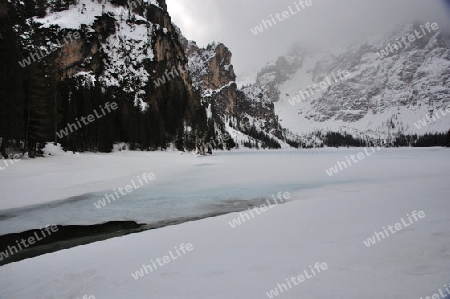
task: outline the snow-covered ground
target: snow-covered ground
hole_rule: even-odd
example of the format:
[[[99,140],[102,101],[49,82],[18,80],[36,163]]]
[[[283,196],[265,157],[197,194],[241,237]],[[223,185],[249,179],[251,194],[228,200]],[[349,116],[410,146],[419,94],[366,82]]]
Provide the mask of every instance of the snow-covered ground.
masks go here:
[[[245,199],[276,196],[278,192],[290,192],[290,201],[253,217],[234,229],[228,223],[240,216],[239,212],[112,239],[49,254],[0,267],[0,299],[21,298],[81,298],[85,295],[103,298],[268,298],[266,293],[295,276],[302,274],[317,262],[326,262],[328,269],[301,283],[285,290],[277,298],[419,298],[436,293],[450,282],[449,184],[450,150],[441,148],[429,149],[383,149],[330,177],[325,171],[352,154],[357,155],[363,149],[326,149],[303,151],[246,151],[217,153],[213,156],[197,158],[187,154],[169,153],[135,153],[125,152],[106,155],[82,154],[21,161],[0,172],[0,209],[16,208],[119,187],[145,172],[154,172],[156,177],[147,191],[173,190],[189,195],[201,191],[212,196],[218,195],[217,200],[241,195]],[[385,227],[399,223],[414,211],[424,211],[426,217],[369,247],[362,243]],[[173,252],[183,244],[192,244],[193,250],[179,256],[136,280],[131,274]],[[119,199],[111,205],[126,207]],[[230,197],[223,190],[230,190]]]

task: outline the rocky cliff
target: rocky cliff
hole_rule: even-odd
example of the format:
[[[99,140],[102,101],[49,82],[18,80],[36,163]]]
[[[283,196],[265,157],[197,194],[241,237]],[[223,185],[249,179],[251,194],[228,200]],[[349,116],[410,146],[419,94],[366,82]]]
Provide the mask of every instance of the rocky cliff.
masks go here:
[[[103,1],[79,0],[50,2],[42,1],[26,3],[15,1],[7,3],[8,14],[3,20],[2,29],[12,31],[21,50],[19,61],[12,61],[10,65],[25,74],[23,81],[41,86],[42,92],[33,95],[37,88],[25,92],[24,109],[32,111],[29,116],[24,116],[23,122],[28,123],[31,118],[36,119],[36,123],[25,128],[16,139],[25,139],[34,127],[38,132],[26,144],[41,143],[55,139],[55,132],[86,114],[92,113],[94,106],[107,101],[116,101],[119,106],[118,112],[104,117],[110,122],[83,127],[60,140],[66,148],[81,150],[109,150],[114,142],[128,142],[132,148],[153,149],[175,145],[180,149],[194,150],[203,140],[207,134],[206,108],[201,106],[200,95],[193,87],[187,65],[188,61],[180,41],[178,29],[173,25],[164,0],[138,1]],[[31,115],[40,106],[39,115]],[[56,122],[55,126],[49,125],[51,121]],[[44,117],[51,119],[44,123]]]
[[[185,47],[185,51],[189,58],[189,68],[193,78],[193,87],[200,92],[204,101],[210,105],[212,118],[221,127],[229,131],[233,129],[245,134],[239,137],[240,141],[250,140],[263,147],[279,147],[279,141],[283,141],[282,130],[278,123],[274,110],[274,106],[272,102],[263,97],[262,92],[258,92],[253,89],[244,88],[239,89],[236,83],[236,77],[231,60],[232,54],[228,48],[222,44],[211,44],[203,49],[198,47],[195,42],[188,41],[184,39],[183,43]],[[267,140],[260,143],[261,136],[265,136]]]

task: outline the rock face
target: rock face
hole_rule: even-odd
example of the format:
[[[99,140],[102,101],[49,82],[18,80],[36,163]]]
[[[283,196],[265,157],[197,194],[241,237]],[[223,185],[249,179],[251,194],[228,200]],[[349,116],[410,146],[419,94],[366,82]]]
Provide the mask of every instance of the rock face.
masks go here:
[[[152,102],[155,98],[146,91],[154,86],[148,83],[156,79],[167,77],[165,83],[169,86],[178,81],[182,82],[190,97],[198,102],[198,96],[196,99],[191,87],[189,76],[186,72],[169,78],[166,74],[174,68],[178,68],[188,63],[179,41],[177,29],[173,26],[164,0],[152,0],[146,4],[140,1],[123,2],[103,2],[97,3],[82,0],[76,5],[68,5],[67,10],[55,11],[44,18],[32,18],[38,23],[44,24],[36,28],[28,28],[30,35],[42,36],[53,44],[60,42],[68,31],[77,31],[82,37],[63,44],[61,48],[48,60],[56,65],[61,80],[75,75],[79,73],[90,73],[94,79],[99,81],[105,86],[111,86],[124,87],[125,91],[134,93],[143,108],[147,106],[145,102]],[[89,20],[76,23],[70,28],[59,27],[58,19],[66,17],[78,17],[83,17]]]
[[[44,78],[51,78],[46,92],[55,98],[51,101],[41,93],[35,105],[44,107],[41,115],[58,112],[49,122],[56,122],[52,130],[66,124],[82,113],[89,114],[85,107],[98,106],[104,97],[120,103],[118,112],[109,117],[109,126],[104,121],[102,129],[106,130],[108,126],[112,132],[107,137],[102,139],[99,132],[75,132],[70,139],[63,139],[67,146],[82,150],[95,148],[110,149],[110,142],[125,141],[135,144],[137,148],[150,149],[163,148],[175,144],[181,149],[187,148],[191,150],[202,143],[207,131],[206,107],[202,107],[200,95],[192,86],[192,80],[188,70],[188,62],[179,35],[179,30],[173,25],[164,0],[128,0],[79,0],[43,1],[28,3],[10,2],[7,6],[12,17],[7,21],[13,25],[9,30],[15,30],[17,42],[23,50],[21,54],[23,58],[43,51],[42,56],[28,61],[35,72],[24,80],[45,87]],[[42,116],[42,133],[39,142],[50,141],[50,131]],[[82,103],[76,108],[72,96]],[[213,75],[210,80],[220,82],[218,75]],[[89,134],[97,135],[81,142]],[[87,89],[78,95],[74,90]],[[95,94],[97,99],[91,100],[91,94]],[[65,39],[69,35],[79,38]],[[28,67],[23,60],[23,67]],[[118,124],[114,128],[110,124]]]
[[[186,54],[189,56],[190,64],[190,70],[194,77],[194,87],[198,89],[209,90],[217,90],[236,80],[236,76],[231,61],[232,54],[226,46],[222,44],[214,45],[216,44],[208,45],[206,49],[199,49],[195,43],[191,42],[186,50]]]
[[[60,81],[71,77],[80,72],[92,72],[93,74],[100,75],[102,70],[102,55],[100,52],[103,39],[115,33],[114,19],[110,17],[104,17],[100,18],[92,25],[93,32],[86,34],[81,33],[82,37],[64,44],[60,51],[58,51],[54,61],[60,74]],[[45,28],[43,32],[48,32],[49,29]]]
[[[201,49],[193,42],[189,42],[184,39],[185,51],[189,58],[189,68],[193,78],[193,85],[201,94],[204,101],[211,105],[212,117],[222,130],[228,123],[233,123],[232,127],[239,130],[241,128],[240,124],[253,124],[257,130],[261,131],[270,136],[282,139],[281,129],[278,124],[274,109],[273,103],[264,98],[261,93],[256,93],[252,90],[245,88],[239,89],[235,81],[236,77],[231,60],[232,54],[226,46],[222,44],[210,44],[205,49]]]

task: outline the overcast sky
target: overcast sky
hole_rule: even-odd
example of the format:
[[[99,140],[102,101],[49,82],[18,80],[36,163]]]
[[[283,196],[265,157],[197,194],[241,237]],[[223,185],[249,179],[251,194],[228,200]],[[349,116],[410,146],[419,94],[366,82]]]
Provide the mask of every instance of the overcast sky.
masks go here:
[[[213,41],[224,43],[233,53],[233,62],[237,76],[244,77],[255,73],[269,61],[285,53],[294,41],[300,41],[307,45],[328,47],[337,44],[344,45],[352,41],[358,41],[371,34],[382,34],[391,30],[396,25],[412,20],[423,22],[437,22],[441,28],[450,28],[450,0],[311,0],[311,6],[300,6],[298,0],[166,0],[169,12],[175,24],[179,26],[186,37],[191,40],[195,40],[199,46],[205,46]],[[287,10],[287,18],[280,22],[276,19],[275,25],[256,35],[250,30],[272,16]],[[289,6],[294,14],[289,12]]]

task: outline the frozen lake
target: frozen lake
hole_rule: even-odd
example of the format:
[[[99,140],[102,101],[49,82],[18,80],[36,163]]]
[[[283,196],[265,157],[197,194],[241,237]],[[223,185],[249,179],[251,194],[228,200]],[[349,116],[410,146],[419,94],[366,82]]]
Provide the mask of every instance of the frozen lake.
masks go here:
[[[448,231],[450,150],[441,148],[425,149],[401,149],[382,149],[371,155],[361,153],[363,149],[326,149],[291,151],[224,152],[200,158],[178,153],[124,153],[105,155],[68,155],[20,162],[0,173],[1,229],[5,232],[41,227],[48,224],[69,225],[101,224],[112,220],[157,223],[169,220],[194,218],[212,213],[229,214],[127,235],[112,234],[101,239],[72,244],[63,250],[11,263],[11,256],[8,264],[0,266],[1,298],[81,298],[87,294],[100,298],[147,298],[150,293],[162,298],[265,298],[289,277],[301,274],[317,262],[325,262],[330,268],[298,286],[292,286],[281,296],[295,298],[419,298],[438,293],[447,284],[450,265],[450,235]],[[242,213],[227,213],[234,209],[240,210],[259,203],[279,192],[289,192],[292,196],[290,201],[258,216],[235,228],[230,227],[230,222],[240,218]],[[98,210],[93,203],[105,194],[125,185],[145,172],[155,173],[155,180]],[[164,256],[177,245],[192,243],[194,250],[167,265],[136,280],[132,275],[156,258]],[[397,223],[422,210],[425,217],[368,247],[365,242],[386,227]],[[330,176],[325,171],[360,154],[364,158]],[[83,231],[75,227],[65,230],[61,227],[61,234],[66,237]]]
[[[164,162],[158,159],[150,169],[156,176],[154,180],[98,209],[94,204],[120,187],[124,188],[137,176],[133,175],[124,176],[111,188],[53,201],[40,203],[24,207],[0,210],[0,235],[40,228],[50,224],[61,225],[90,225],[104,223],[110,221],[134,221],[138,223],[154,225],[163,222],[168,222],[244,210],[249,207],[256,206],[280,192],[296,192],[302,198],[309,198],[314,189],[319,189],[324,192],[336,185],[351,184],[355,183],[362,184],[378,181],[388,181],[405,177],[404,173],[383,170],[379,171],[380,161],[401,167],[411,167],[406,160],[407,156],[416,157],[429,152],[445,154],[449,152],[444,149],[432,149],[427,151],[422,149],[384,149],[351,166],[330,177],[325,171],[340,161],[345,161],[345,157],[359,153],[362,149],[320,149],[295,151],[219,152],[212,156],[196,158],[188,155],[179,155],[175,158],[187,160],[189,164],[180,166],[181,171],[177,173],[175,162],[168,153]],[[110,154],[110,163],[114,164],[116,160],[126,161],[131,156],[151,159],[152,153],[146,156],[141,153]],[[54,184],[53,194],[58,191],[58,179],[41,184]],[[20,176],[20,163],[16,169],[16,175]],[[169,175],[163,175],[167,169],[174,171]],[[80,164],[80,169],[90,166]],[[77,158],[68,156],[67,160]],[[22,161],[29,164],[34,161]],[[78,192],[84,192],[82,186]]]

